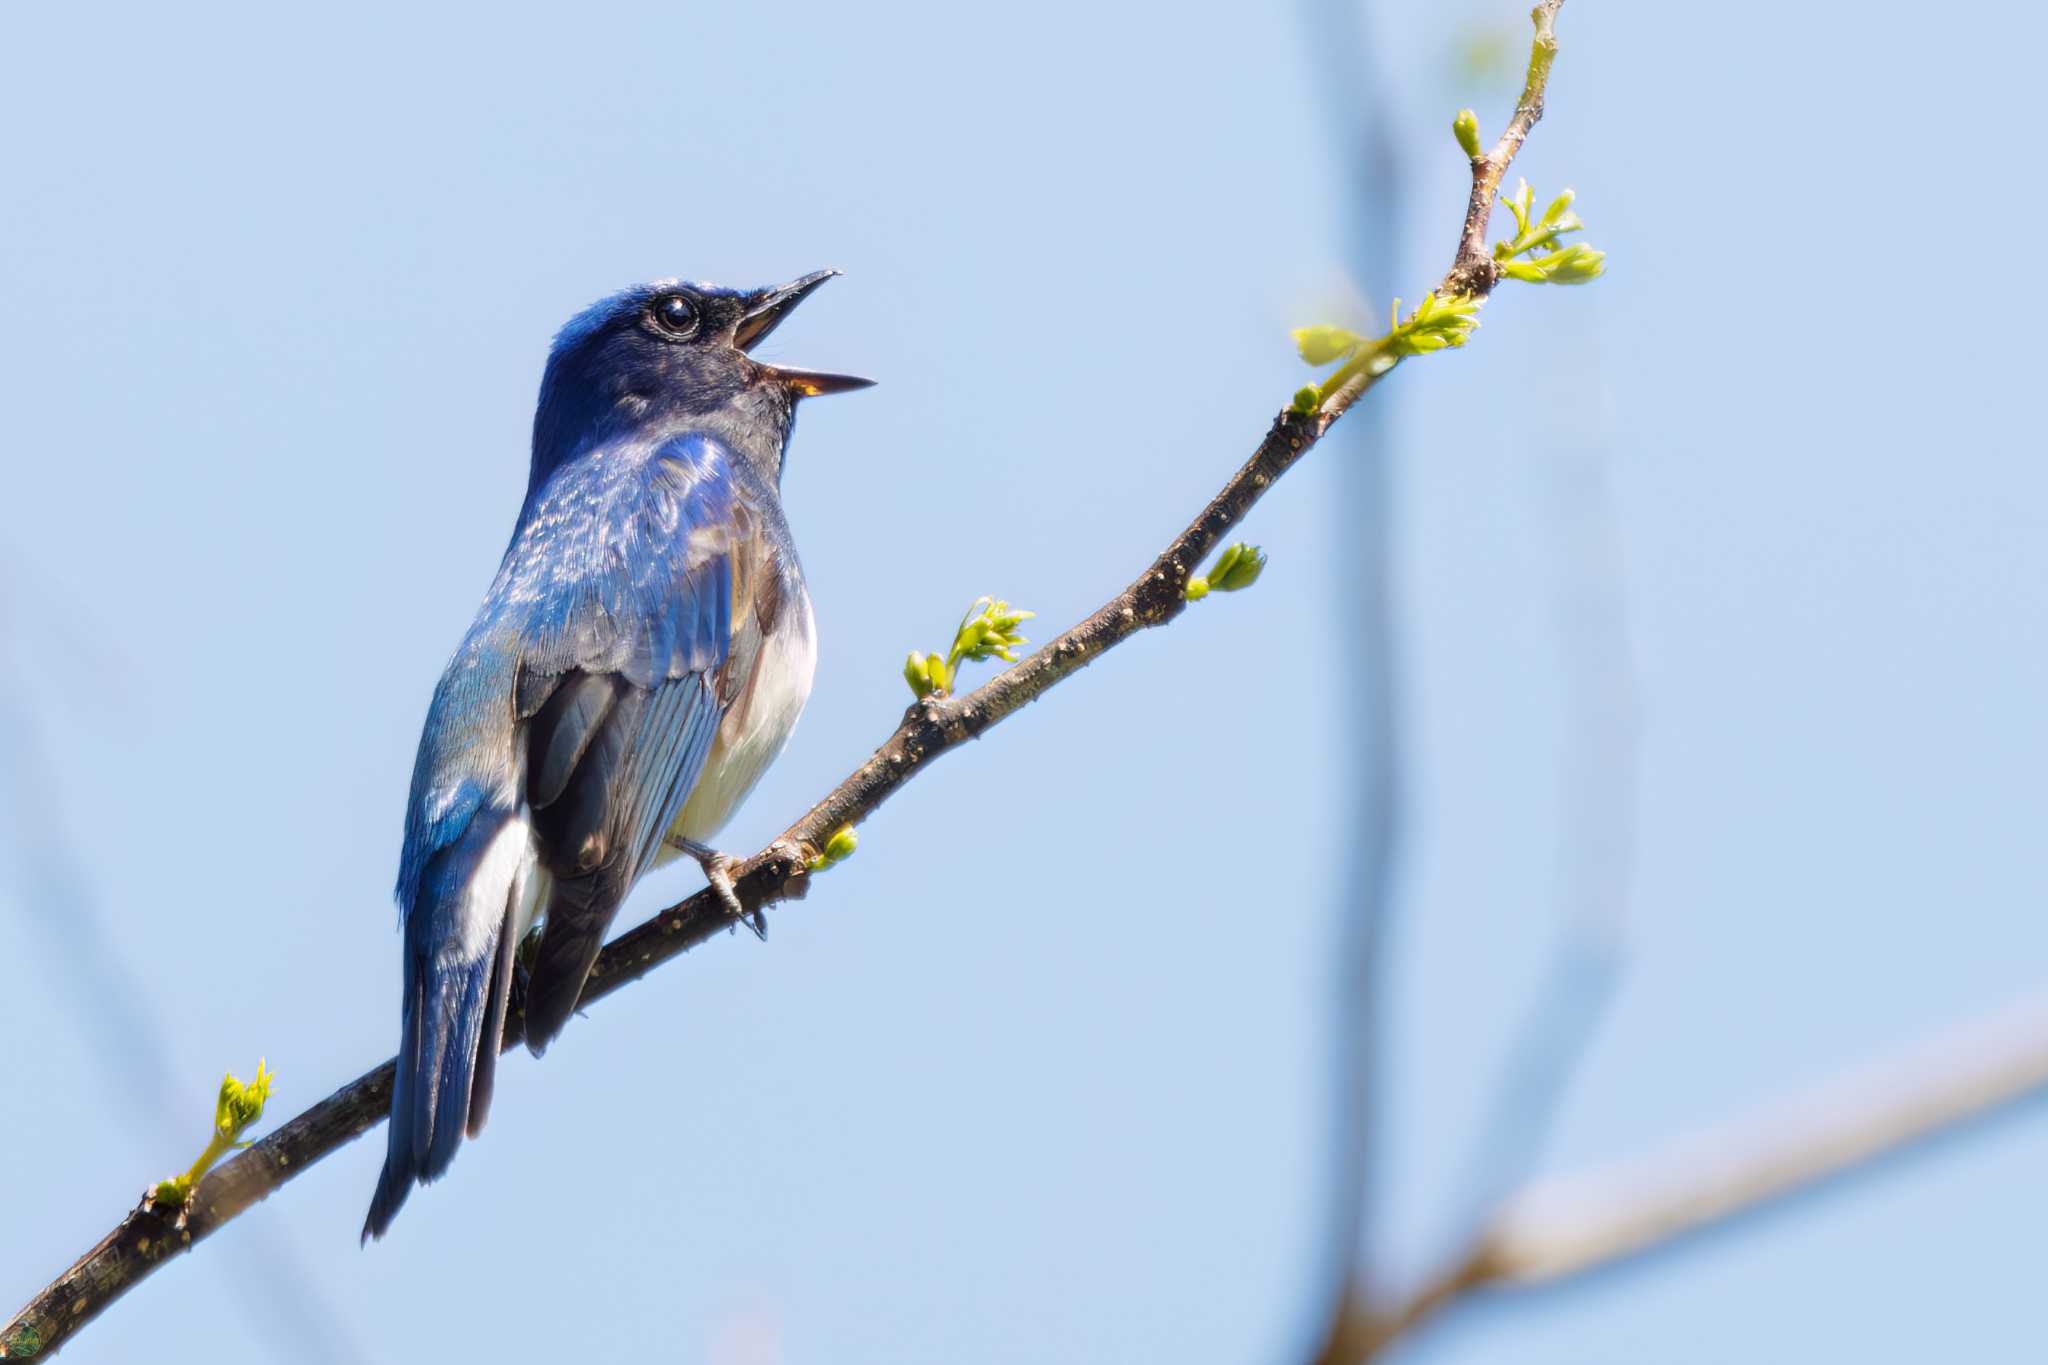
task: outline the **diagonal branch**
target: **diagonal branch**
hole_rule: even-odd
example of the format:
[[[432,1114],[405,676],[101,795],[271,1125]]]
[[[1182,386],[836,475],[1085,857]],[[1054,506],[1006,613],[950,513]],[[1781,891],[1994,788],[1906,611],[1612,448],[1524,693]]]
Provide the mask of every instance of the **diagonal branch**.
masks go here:
[[[1114,647],[1181,614],[1187,579],[1253,507],[1398,360],[1390,356],[1385,364],[1342,375],[1312,413],[1290,408],[1279,414],[1250,458],[1142,574],[1086,619],[964,697],[929,697],[914,704],[875,753],[765,849],[743,862],[734,886],[748,913],[806,894],[809,862],[838,828],[859,823],[935,759],[986,732]],[[177,1253],[186,1251],[311,1165],[388,1117],[394,1065],[388,1061],[344,1086],[201,1179],[182,1209],[158,1208],[147,1196],[112,1232],[43,1290],[0,1331],[0,1359],[44,1357]],[[1462,225],[1458,259],[1438,291],[1484,300],[1499,278],[1484,244],[1496,186],[1539,114],[1555,42],[1549,24],[1562,0],[1543,0],[1535,12],[1538,52],[1513,123],[1491,153],[1474,160],[1474,191]],[[594,1003],[734,924],[708,889],[658,914],[606,945],[585,987],[580,1006]],[[506,1048],[523,1040],[523,1020],[507,1019]]]
[[[1905,1151],[2048,1093],[2048,990],[1896,1056],[1865,1065],[1744,1120],[1694,1135],[1652,1156],[1575,1175],[1536,1181],[1506,1201],[1462,1255],[1405,1300],[1362,1316],[1357,1327],[1370,1348],[1362,1360],[1478,1290],[1537,1289],[1579,1279],[1811,1192]]]

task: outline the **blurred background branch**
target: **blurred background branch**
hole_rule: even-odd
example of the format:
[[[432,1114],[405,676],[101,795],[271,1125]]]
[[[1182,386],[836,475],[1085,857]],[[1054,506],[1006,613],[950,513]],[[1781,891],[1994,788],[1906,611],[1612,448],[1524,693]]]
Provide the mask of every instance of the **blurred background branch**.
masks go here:
[[[1346,650],[1353,705],[1345,711],[1356,803],[1345,911],[1337,917],[1332,1000],[1329,1175],[1321,1234],[1326,1278],[1316,1291],[1332,1305],[1330,1320],[1341,1325],[1352,1317],[1342,1306],[1366,1280],[1375,1207],[1374,1172],[1379,1160],[1382,1038],[1386,931],[1395,895],[1404,798],[1403,761],[1393,584],[1393,459],[1386,404],[1371,404],[1339,433],[1341,490],[1332,605]],[[1391,109],[1371,27],[1355,0],[1307,0],[1302,27],[1323,126],[1337,130],[1330,137],[1346,232],[1342,256],[1365,314],[1377,314],[1392,296],[1396,257],[1397,207],[1404,193],[1403,168],[1390,125]]]
[[[1401,723],[1397,703],[1397,636],[1390,599],[1392,531],[1384,411],[1378,410],[1363,434],[1353,434],[1350,580],[1335,598],[1346,612],[1359,703],[1355,746],[1360,819],[1353,851],[1356,885],[1340,922],[1334,1159],[1326,1237],[1337,1275],[1315,1359],[1319,1365],[1365,1360],[1388,1338],[1374,1304],[1381,1274],[1370,1251],[1375,1202],[1372,1196],[1385,1035],[1387,929],[1394,910],[1403,799]],[[1536,1003],[1475,1154],[1468,1190],[1480,1210],[1492,1207],[1478,1192],[1507,1186],[1525,1166],[1611,988],[1616,958],[1613,932],[1626,882],[1626,846],[1597,857],[1608,817],[1633,802],[1631,746],[1588,742],[1584,754],[1614,761],[1580,780],[1567,795],[1567,806],[1602,805],[1578,811],[1577,864],[1591,870],[1586,885],[1567,894],[1569,927],[1550,981]],[[1338,0],[1311,6],[1307,25],[1330,119],[1349,121],[1355,135],[1334,142],[1343,155],[1360,292],[1391,291],[1394,216],[1400,185],[1370,33],[1357,5]],[[1536,29],[1524,90],[1497,144],[1484,152],[1471,132],[1472,193],[1443,294],[1484,293],[1500,277],[1489,252],[1486,230],[1501,179],[1539,117],[1556,48],[1553,24],[1561,0],[1546,0],[1532,14]],[[1572,580],[1627,672],[1617,565]],[[1618,695],[1582,679],[1582,690],[1602,693],[1575,713],[1589,737],[1606,725],[1633,726],[1627,683]],[[1590,673],[1602,679],[1610,662],[1603,654]]]
[[[1365,1361],[1457,1302],[1479,1292],[1555,1287],[1664,1250],[1707,1231],[1779,1208],[1840,1179],[2048,1096],[2048,994],[2036,994],[1934,1039],[1851,1071],[1739,1121],[1687,1137],[1649,1156],[1566,1176],[1539,1179],[1507,1197],[1469,1248],[1440,1273],[1399,1302],[1370,1311],[1354,1328]]]

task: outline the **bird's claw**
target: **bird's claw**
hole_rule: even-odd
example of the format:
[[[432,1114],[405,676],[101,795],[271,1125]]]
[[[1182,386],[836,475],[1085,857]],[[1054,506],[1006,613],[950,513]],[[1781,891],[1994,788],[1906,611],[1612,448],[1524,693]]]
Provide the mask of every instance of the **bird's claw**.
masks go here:
[[[758,939],[765,941],[767,934],[767,925],[764,912],[758,908],[749,913],[738,897],[734,883],[734,875],[741,865],[739,859],[723,854],[717,854],[701,863],[708,883],[727,911],[735,920],[746,924]]]
[[[691,840],[672,838],[671,844],[697,861],[705,876],[709,887],[735,922],[746,924],[758,938],[765,941],[767,926],[764,912],[758,908],[750,913],[739,899],[735,886],[735,875],[741,866],[741,860]]]

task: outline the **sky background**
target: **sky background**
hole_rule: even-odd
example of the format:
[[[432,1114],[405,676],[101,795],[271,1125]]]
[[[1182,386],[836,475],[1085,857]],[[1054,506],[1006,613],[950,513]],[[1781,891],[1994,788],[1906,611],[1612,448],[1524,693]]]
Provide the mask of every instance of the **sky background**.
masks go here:
[[[389,894],[414,743],[434,681],[488,582],[521,498],[532,397],[552,330],[597,295],[663,274],[757,286],[829,264],[847,271],[775,336],[769,358],[875,375],[877,389],[805,407],[784,488],[823,634],[817,690],[793,744],[722,841],[751,851],[865,757],[901,712],[903,653],[940,646],[968,601],[993,591],[1067,625],[1136,574],[1234,468],[1305,374],[1285,333],[1310,320],[1368,323],[1442,274],[1465,197],[1450,115],[1471,103],[1491,137],[1510,108],[1525,31],[1520,0],[1371,9],[1347,108],[1333,110],[1316,60],[1349,30],[1328,8],[688,6],[319,11],[27,6],[0,55],[0,383],[9,415],[0,537],[0,960],[6,961],[0,1296],[19,1304],[203,1143],[219,1073],[271,1062],[280,1120],[392,1052],[398,943]],[[1616,833],[1634,825],[1624,970],[1533,1166],[1567,1171],[1649,1150],[2031,991],[2048,978],[2043,470],[2035,398],[2042,282],[2022,244],[2043,203],[2023,139],[2048,22],[2027,6],[1956,6],[1906,24],[1740,0],[1711,9],[1573,1],[1547,118],[1518,166],[1545,196],[1570,183],[1611,275],[1588,290],[1503,289],[1468,350],[1403,367],[1383,390],[1395,641],[1410,799],[1390,962],[1384,1197],[1373,1232],[1395,1274],[1426,1267],[1462,1216],[1473,1139],[1588,878],[1613,877]],[[75,1361],[419,1361],[549,1352],[694,1362],[1292,1361],[1306,1348],[1326,1275],[1333,958],[1354,880],[1358,503],[1357,444],[1333,439],[1271,493],[1244,531],[1272,555],[1260,584],[1134,642],[907,788],[863,829],[860,853],[752,937],[718,940],[575,1022],[543,1063],[507,1061],[487,1134],[368,1251],[355,1244],[383,1137],[344,1149],[114,1307],[71,1348]],[[2009,1359],[2035,1338],[2048,1115],[2034,1109],[1772,1215],[1566,1290],[1478,1305],[1404,1350],[1427,1363]],[[1347,136],[1376,101],[1395,153],[1393,279],[1359,279]],[[1642,715],[1635,795],[1612,784],[1617,711]],[[687,865],[643,885],[626,921],[696,889]]]

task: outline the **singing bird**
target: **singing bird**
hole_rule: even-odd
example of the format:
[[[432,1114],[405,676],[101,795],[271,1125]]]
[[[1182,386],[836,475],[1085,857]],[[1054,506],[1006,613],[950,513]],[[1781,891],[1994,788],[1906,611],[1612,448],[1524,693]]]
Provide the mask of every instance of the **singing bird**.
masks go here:
[[[798,400],[868,386],[868,379],[763,364],[748,353],[835,270],[754,292],[667,280],[624,290],[584,310],[558,333],[546,363],[535,416],[527,492],[509,545],[479,612],[437,685],[415,758],[396,893],[403,937],[402,1024],[386,1157],[362,1234],[381,1238],[412,1188],[444,1174],[462,1140],[484,1126],[521,940],[542,925],[524,974],[525,1040],[538,1056],[566,1024],[620,901],[647,870],[687,852],[737,917],[730,859],[708,845],[786,743],[811,690],[815,658],[813,613],[778,492]]]

